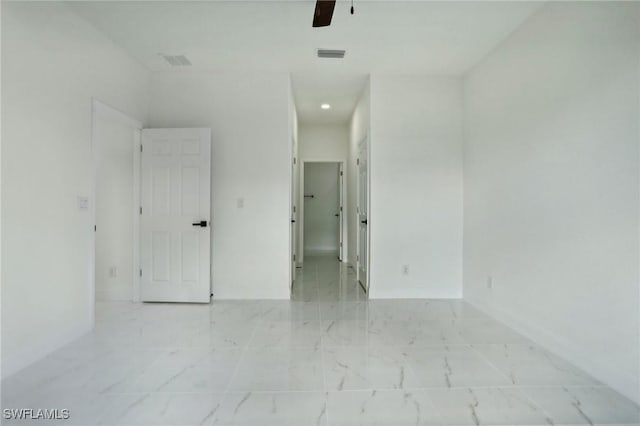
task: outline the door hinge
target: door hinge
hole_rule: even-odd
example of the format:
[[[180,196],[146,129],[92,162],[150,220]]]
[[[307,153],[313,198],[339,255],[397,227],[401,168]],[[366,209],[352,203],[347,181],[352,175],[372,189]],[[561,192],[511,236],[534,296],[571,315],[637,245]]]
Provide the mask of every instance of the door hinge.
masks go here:
[[[295,253],[293,256],[293,260],[296,261],[296,256]]]
[[[293,206],[293,212],[296,213],[296,206]]]
[[[295,156],[293,159],[293,163],[294,165],[297,164],[297,160]]]
[[[98,226],[94,225],[94,232],[97,232],[97,227]]]
[[[342,212],[343,211],[343,207],[341,205],[340,207],[340,211]]]
[[[359,254],[356,259],[359,263]]]
[[[341,171],[340,174],[340,176],[343,176],[343,171]]]
[[[139,214],[142,215],[143,210],[141,206],[139,209]]]
[[[142,154],[143,150],[143,145],[140,145],[140,151]]]
[[[139,276],[142,277],[142,269],[140,269],[139,272]]]
[[[358,158],[357,160],[357,164],[358,166],[360,162]]]

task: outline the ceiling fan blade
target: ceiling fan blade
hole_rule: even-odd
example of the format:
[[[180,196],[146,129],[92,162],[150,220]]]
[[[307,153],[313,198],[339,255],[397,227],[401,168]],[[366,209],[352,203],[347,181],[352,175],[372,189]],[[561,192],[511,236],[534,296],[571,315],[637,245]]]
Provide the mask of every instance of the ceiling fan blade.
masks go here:
[[[336,0],[317,0],[314,13],[313,23],[313,27],[322,27],[329,26],[331,23],[333,13],[335,8]]]

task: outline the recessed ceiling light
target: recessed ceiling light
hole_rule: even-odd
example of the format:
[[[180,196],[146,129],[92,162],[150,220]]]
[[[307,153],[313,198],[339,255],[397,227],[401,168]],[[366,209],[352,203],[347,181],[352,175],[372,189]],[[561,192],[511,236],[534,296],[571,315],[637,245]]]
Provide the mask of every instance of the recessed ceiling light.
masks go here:
[[[321,105],[321,107],[323,110],[327,110],[331,108],[331,105],[326,103],[325,103]]]

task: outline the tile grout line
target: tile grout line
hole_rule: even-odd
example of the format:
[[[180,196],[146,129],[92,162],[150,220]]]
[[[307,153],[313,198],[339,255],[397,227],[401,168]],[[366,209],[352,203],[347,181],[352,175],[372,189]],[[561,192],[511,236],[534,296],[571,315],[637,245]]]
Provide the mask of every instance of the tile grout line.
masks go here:
[[[320,292],[319,277],[318,266],[316,263],[315,268],[316,300],[318,308],[318,314],[320,326],[320,343],[321,361],[321,365],[323,381],[323,388],[325,407],[325,420],[324,422],[325,426],[329,426],[330,424],[329,405],[328,390],[326,378],[326,366],[324,350],[323,335],[322,331],[323,329],[323,319],[320,307]]]
[[[232,391],[230,388],[238,373],[241,364],[244,359],[257,330],[259,325],[257,321],[251,333],[251,335],[242,349],[240,356],[232,374],[225,388],[220,404],[221,407],[226,403]]]

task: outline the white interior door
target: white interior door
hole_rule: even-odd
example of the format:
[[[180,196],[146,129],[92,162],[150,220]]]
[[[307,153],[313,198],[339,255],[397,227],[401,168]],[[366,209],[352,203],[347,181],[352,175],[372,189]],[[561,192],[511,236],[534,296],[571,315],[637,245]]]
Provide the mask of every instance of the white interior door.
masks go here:
[[[297,237],[297,192],[297,157],[296,159],[297,154],[295,150],[295,143],[293,143],[293,150],[291,176],[291,208],[290,219],[291,223],[290,234],[291,241],[290,242],[291,277],[290,284],[290,288],[292,287],[295,280],[296,273],[297,253],[296,247]]]
[[[357,237],[357,279],[368,293],[368,162],[367,141],[366,139],[359,144],[359,153],[357,163],[357,187],[358,191],[357,198],[357,214],[358,218]]]
[[[209,303],[210,299],[210,154],[211,134],[210,129],[144,129],[142,133],[141,174],[142,187],[141,196],[141,270],[140,291],[141,301],[185,302]]]
[[[344,256],[344,219],[343,215],[344,193],[344,164],[339,162],[339,192],[338,209],[339,231],[339,260],[343,262]]]

